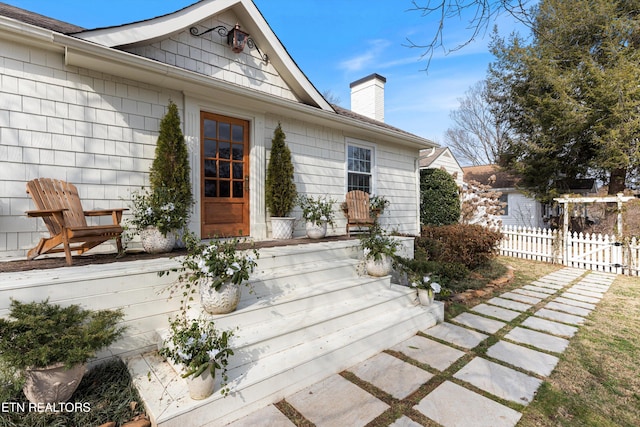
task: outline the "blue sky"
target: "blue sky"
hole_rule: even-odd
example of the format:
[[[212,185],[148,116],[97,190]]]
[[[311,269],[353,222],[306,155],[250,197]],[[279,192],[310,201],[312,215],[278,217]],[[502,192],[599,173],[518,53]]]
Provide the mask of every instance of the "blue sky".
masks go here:
[[[425,59],[420,58],[424,50],[405,47],[408,38],[417,43],[425,43],[433,37],[437,17],[423,17],[420,12],[408,10],[413,6],[409,0],[253,0],[298,65],[320,92],[329,91],[340,100],[339,105],[350,108],[349,83],[375,72],[387,78],[385,90],[385,119],[387,123],[444,145],[444,132],[452,125],[449,114],[469,87],[486,76],[486,69],[492,58],[488,51],[489,34],[456,52],[446,55],[440,50],[435,53],[427,72]],[[2,0],[9,4],[87,28],[95,28],[122,24],[166,14],[192,4],[196,0],[111,0],[107,1],[81,0]],[[454,47],[470,34],[463,29],[469,24],[463,19],[451,21],[445,29],[446,47]],[[504,17],[498,23],[501,35],[513,30],[512,18]]]

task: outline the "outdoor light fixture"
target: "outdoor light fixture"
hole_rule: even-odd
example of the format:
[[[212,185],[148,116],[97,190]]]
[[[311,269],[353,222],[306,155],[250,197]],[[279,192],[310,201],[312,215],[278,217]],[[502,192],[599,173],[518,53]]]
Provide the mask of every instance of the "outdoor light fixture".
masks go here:
[[[234,28],[228,29],[222,25],[211,28],[199,33],[198,27],[191,27],[190,32],[193,36],[200,37],[210,32],[217,31],[220,36],[227,38],[227,43],[231,48],[234,53],[241,53],[244,49],[245,45],[251,48],[255,48],[258,52],[262,60],[268,63],[268,56],[262,53],[249,34],[241,30],[239,24],[236,24]]]
[[[244,32],[240,30],[239,24],[236,24],[234,28],[228,33],[227,40],[228,45],[230,45],[233,52],[238,53],[243,51],[248,38],[249,38],[249,34]]]

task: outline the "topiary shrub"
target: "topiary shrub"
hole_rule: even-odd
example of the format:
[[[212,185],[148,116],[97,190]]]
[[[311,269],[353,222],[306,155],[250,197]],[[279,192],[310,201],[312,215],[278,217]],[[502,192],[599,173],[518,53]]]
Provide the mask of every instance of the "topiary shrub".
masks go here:
[[[479,225],[463,224],[454,224],[440,227],[423,227],[421,237],[416,238],[416,246],[425,251],[429,260],[444,263],[457,263],[462,264],[471,270],[488,263],[497,256],[498,244],[502,237],[501,233]]]
[[[286,136],[281,127],[279,122],[273,135],[270,157],[267,169],[265,193],[266,201],[266,205],[272,217],[286,217],[294,207],[297,196],[297,192],[294,180],[294,168],[292,163],[290,150],[285,143]]]
[[[422,169],[420,172],[420,216],[422,225],[436,226],[454,224],[458,222],[460,218],[460,203],[458,186],[452,176],[444,170],[438,169]]]
[[[171,214],[184,220],[182,226],[187,223],[190,208],[193,203],[193,199],[190,174],[190,167],[187,148],[180,124],[180,118],[177,106],[170,100],[167,112],[161,121],[154,159],[150,171],[150,180],[151,194],[158,189],[171,194],[174,210]]]

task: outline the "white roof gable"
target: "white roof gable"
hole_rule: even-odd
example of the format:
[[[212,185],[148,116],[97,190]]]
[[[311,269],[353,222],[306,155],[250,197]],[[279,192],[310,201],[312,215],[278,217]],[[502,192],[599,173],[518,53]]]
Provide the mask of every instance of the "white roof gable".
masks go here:
[[[223,12],[230,10],[235,14],[242,23],[242,29],[249,33],[262,52],[267,54],[270,62],[282,78],[302,101],[328,111],[333,111],[332,108],[295,63],[268,24],[260,12],[251,0],[203,0],[173,13],[146,20],[118,26],[82,31],[72,36],[107,47],[113,48],[134,46],[162,39],[172,34],[182,31]]]

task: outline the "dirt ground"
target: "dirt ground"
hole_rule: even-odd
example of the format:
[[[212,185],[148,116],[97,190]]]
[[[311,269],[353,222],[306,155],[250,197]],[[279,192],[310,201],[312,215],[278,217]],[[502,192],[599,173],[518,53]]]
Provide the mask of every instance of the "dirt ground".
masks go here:
[[[128,252],[119,257],[115,253],[105,254],[92,254],[91,251],[80,256],[73,256],[73,266],[80,266],[102,264],[118,262],[125,262],[149,259],[174,257],[187,254],[185,249],[175,249],[171,252],[162,254],[150,254],[142,252]],[[66,266],[65,257],[43,257],[32,260],[20,260],[0,262],[0,273],[5,272],[16,272],[64,267]],[[330,236],[319,240],[314,240],[306,238],[298,238],[287,240],[272,240],[255,242],[254,247],[259,248],[305,244],[310,244],[331,241],[347,240],[351,238],[344,236]],[[249,246],[245,244],[242,246]]]

